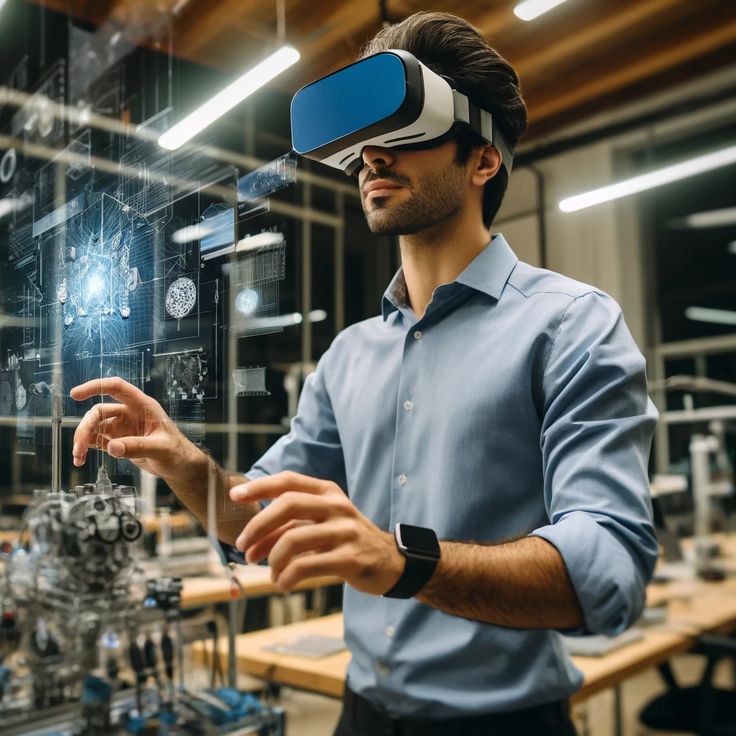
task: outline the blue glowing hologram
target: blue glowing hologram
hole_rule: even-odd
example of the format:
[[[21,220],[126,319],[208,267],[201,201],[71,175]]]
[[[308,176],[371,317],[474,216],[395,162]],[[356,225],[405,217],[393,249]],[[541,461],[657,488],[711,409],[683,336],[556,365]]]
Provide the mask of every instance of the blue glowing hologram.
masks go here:
[[[197,300],[197,288],[194,282],[189,277],[180,277],[169,284],[166,294],[165,301],[166,312],[173,318],[179,320],[187,316],[193,309]]]
[[[164,405],[168,415],[191,441],[199,445],[203,443],[205,435],[204,426],[204,412],[203,401],[206,397],[209,370],[207,353],[202,348],[190,351],[166,355],[165,360],[166,391]]]
[[[251,288],[245,287],[239,292],[235,298],[235,308],[242,314],[247,316],[253,314],[257,309],[259,301],[259,296],[257,292]]]
[[[79,134],[76,138],[72,139],[63,152],[66,163],[66,175],[75,182],[86,173],[92,169],[91,154],[91,131],[88,128]]]
[[[241,223],[261,215],[270,212],[270,201],[268,198],[238,202],[238,219]]]
[[[32,236],[35,238],[39,237],[49,230],[51,230],[61,225],[71,218],[79,214],[85,209],[86,203],[86,198],[84,194],[80,194],[63,205],[54,209],[47,214],[34,219],[32,230]]]
[[[271,318],[279,315],[279,283],[285,276],[285,242],[281,233],[268,233],[269,236],[281,236],[279,241],[273,240],[271,245],[266,245],[256,250],[245,250],[238,253],[237,261],[230,265],[231,288],[236,295],[235,302],[236,309],[231,313],[231,329],[240,336],[250,336],[283,330],[283,325],[267,318]],[[242,299],[239,306],[247,306],[250,312],[238,306],[238,298]]]
[[[9,148],[4,154],[0,162],[0,183],[9,183],[15,173],[17,162],[17,155],[14,148]]]
[[[17,137],[22,135],[26,143],[44,142],[44,144],[52,143],[63,137],[65,130],[63,116],[59,114],[59,108],[65,104],[65,93],[66,67],[64,59],[58,59],[45,75],[34,93],[12,117],[11,126],[12,135]]]
[[[253,367],[249,368],[238,368],[232,371],[232,375],[235,395],[239,397],[248,396],[270,396],[270,392],[266,389],[265,378],[265,367]]]
[[[110,195],[102,195],[88,208],[68,220],[63,241],[50,234],[40,240],[38,271],[49,272],[41,282],[40,325],[41,365],[45,365],[56,353],[65,362],[102,352],[118,353],[152,341],[153,331],[150,318],[153,293],[151,280],[153,265],[150,253],[151,227],[146,221]],[[63,327],[61,332],[53,326],[60,321]]]
[[[289,152],[238,179],[237,184],[237,194],[239,202],[252,202],[267,197],[296,182],[297,158],[293,153]]]
[[[167,356],[167,374],[166,390],[167,396],[171,401],[180,400],[196,400],[201,401],[205,398],[206,390],[205,384],[209,371],[206,352],[197,350]]]
[[[234,249],[235,233],[235,214],[233,208],[222,205],[212,205],[204,212],[201,225],[200,256],[205,260],[229,252]]]

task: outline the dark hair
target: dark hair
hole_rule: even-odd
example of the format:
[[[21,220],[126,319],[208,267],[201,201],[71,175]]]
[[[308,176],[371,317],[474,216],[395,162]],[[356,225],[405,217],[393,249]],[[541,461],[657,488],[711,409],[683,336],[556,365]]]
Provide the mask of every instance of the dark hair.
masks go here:
[[[527,122],[526,106],[521,96],[518,76],[512,67],[488,42],[479,30],[463,19],[450,13],[432,12],[417,12],[399,23],[382,29],[362,48],[361,57],[392,48],[400,49],[410,52],[436,73],[453,79],[458,90],[467,95],[476,105],[492,113],[494,124],[500,129],[512,151],[526,128]],[[501,167],[496,175],[486,185],[483,197],[483,220],[488,229],[499,208],[507,187],[508,177],[505,168]],[[458,145],[457,162],[462,165],[466,163],[473,149],[485,144],[480,136],[466,128],[457,138]]]

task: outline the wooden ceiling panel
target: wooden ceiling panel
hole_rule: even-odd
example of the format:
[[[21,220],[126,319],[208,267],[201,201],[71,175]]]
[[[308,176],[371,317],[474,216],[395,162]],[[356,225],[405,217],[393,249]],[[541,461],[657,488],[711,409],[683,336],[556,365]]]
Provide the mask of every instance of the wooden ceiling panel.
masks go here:
[[[393,23],[419,10],[453,12],[479,27],[494,45],[518,70],[530,112],[530,134],[540,131],[547,133],[593,112],[601,112],[626,97],[641,96],[666,88],[708,69],[719,68],[733,62],[736,39],[736,14],[731,0],[570,0],[534,21],[525,23],[512,14],[516,0],[386,0],[383,7]],[[277,40],[276,0],[190,0],[181,6],[182,0],[29,0],[99,25],[112,18],[117,23],[137,23],[158,11],[179,8],[173,24],[175,52],[193,61],[221,69],[229,75],[260,58]],[[274,84],[289,93],[307,82],[354,60],[362,44],[381,27],[379,0],[285,0],[286,39],[301,51],[300,65]]]
[[[201,5],[191,1],[177,24],[174,42],[176,52],[191,58],[213,46],[224,36],[229,36],[228,29],[232,30],[233,24],[243,18],[247,18],[255,25],[265,25],[264,21],[272,20],[273,12],[264,13],[264,3],[257,0],[220,0],[212,5],[205,13],[201,9]],[[200,10],[195,23],[186,12],[191,8]],[[272,30],[275,36],[275,24]]]
[[[618,9],[614,8],[585,24],[583,28],[574,29],[551,42],[547,38],[538,51],[509,50],[512,58],[517,57],[515,68],[526,85],[533,85],[536,79],[549,75],[550,70],[559,71],[560,65],[577,64],[579,59],[601,54],[613,47],[620,47],[622,42],[629,43],[632,36],[642,28],[646,29],[652,21],[662,13],[668,13],[683,7],[681,0],[639,0],[635,3]]]
[[[574,84],[566,85],[566,89],[550,89],[549,85],[541,85],[526,92],[531,120],[537,122],[577,107],[590,101],[654,76],[674,67],[680,67],[688,62],[723,48],[736,45],[736,15],[731,21],[714,25],[704,20],[697,24],[691,23],[681,29],[679,34],[663,39],[644,48],[633,46],[627,55],[621,55],[614,65],[608,59],[598,65],[589,65],[578,74]]]

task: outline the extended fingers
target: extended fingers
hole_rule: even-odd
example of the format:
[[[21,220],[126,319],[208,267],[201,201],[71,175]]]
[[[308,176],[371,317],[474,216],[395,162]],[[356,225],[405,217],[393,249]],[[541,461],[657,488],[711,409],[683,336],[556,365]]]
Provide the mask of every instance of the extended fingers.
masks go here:
[[[233,501],[240,503],[247,503],[260,500],[274,499],[289,491],[297,491],[317,495],[323,495],[340,490],[334,483],[290,471],[286,471],[262,477],[234,487],[231,490],[230,495]]]
[[[345,579],[343,555],[337,550],[331,550],[326,552],[300,556],[293,558],[274,580],[278,588],[284,592],[292,589],[301,581],[310,578],[329,575],[335,575]]]
[[[149,460],[170,461],[176,450],[169,436],[163,435],[152,435],[150,436],[131,436],[112,439],[107,444],[110,455],[117,458],[128,458],[136,461]]]
[[[283,525],[295,520],[307,520],[318,522],[331,517],[348,513],[352,507],[349,503],[345,504],[336,503],[334,499],[322,496],[317,496],[307,493],[289,491],[284,493],[272,503],[252,518],[246,526],[236,542],[236,546],[242,551],[259,542]]]
[[[70,396],[78,402],[95,396],[108,395],[123,403],[129,404],[141,408],[150,404],[152,400],[138,388],[118,377],[111,377],[107,378],[94,379],[71,389]]]
[[[268,561],[272,571],[273,578],[277,579],[293,558],[306,553],[318,553],[332,549],[345,542],[355,538],[349,522],[345,520],[333,520],[325,523],[296,527],[286,532],[277,540],[268,556]]]
[[[294,520],[280,527],[259,540],[259,542],[249,547],[246,556],[246,561],[251,564],[259,562],[267,558],[273,547],[283,534],[290,530],[301,526],[313,524],[313,522],[302,520]],[[236,541],[236,547],[238,546]]]
[[[125,406],[118,404],[97,404],[83,416],[74,434],[72,455],[74,459],[74,464],[78,466],[83,464],[86,457],[87,449],[92,446],[99,446],[100,435],[111,428],[111,422],[117,422],[125,413]]]

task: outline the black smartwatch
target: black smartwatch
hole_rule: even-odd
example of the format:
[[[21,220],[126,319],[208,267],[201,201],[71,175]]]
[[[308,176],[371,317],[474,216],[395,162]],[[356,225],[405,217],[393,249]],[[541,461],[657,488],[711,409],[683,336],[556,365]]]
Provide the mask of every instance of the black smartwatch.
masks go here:
[[[436,534],[432,529],[414,526],[402,523],[397,523],[395,528],[394,535],[398,549],[405,556],[405,566],[403,574],[398,581],[388,592],[384,593],[384,597],[405,599],[413,597],[424,587],[433,574],[441,554],[440,546]]]

